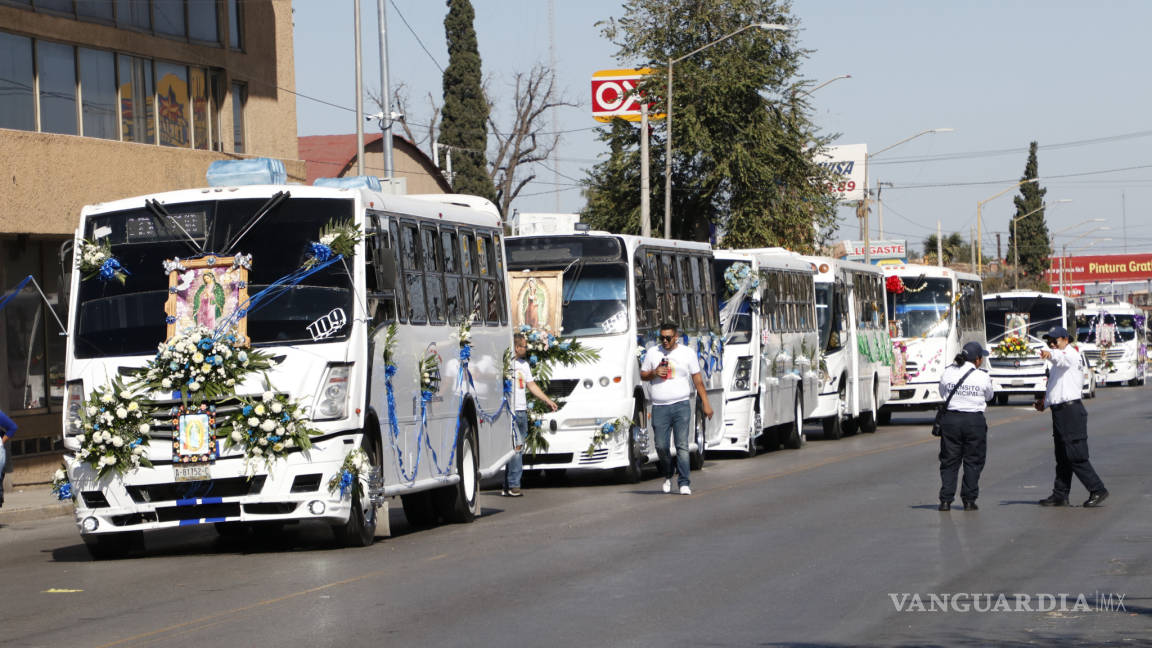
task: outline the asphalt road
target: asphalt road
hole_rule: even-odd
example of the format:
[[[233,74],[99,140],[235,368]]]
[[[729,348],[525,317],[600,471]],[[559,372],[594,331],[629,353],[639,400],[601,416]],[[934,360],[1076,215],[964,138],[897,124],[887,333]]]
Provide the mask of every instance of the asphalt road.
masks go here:
[[[118,561],[91,562],[69,517],[0,527],[0,645],[8,646],[649,646],[672,643],[693,646],[999,646],[1152,645],[1152,493],[1148,468],[1152,411],[1145,388],[1108,388],[1088,404],[1092,460],[1112,493],[1104,508],[1041,508],[1034,503],[1050,492],[1053,470],[1049,415],[1032,412],[1022,401],[990,409],[989,454],[978,512],[937,512],[937,447],[925,414],[899,414],[877,433],[824,442],[813,425],[807,446],[744,460],[713,457],[693,479],[693,496],[664,495],[652,472],[638,485],[620,485],[586,474],[530,485],[520,500],[482,494],[483,516],[474,523],[410,532],[397,506],[391,511],[392,535],[365,549],[332,549],[327,528],[293,527],[279,537],[233,541],[218,537],[211,528],[149,535],[146,551]],[[1072,500],[1079,505],[1087,495],[1076,482]]]

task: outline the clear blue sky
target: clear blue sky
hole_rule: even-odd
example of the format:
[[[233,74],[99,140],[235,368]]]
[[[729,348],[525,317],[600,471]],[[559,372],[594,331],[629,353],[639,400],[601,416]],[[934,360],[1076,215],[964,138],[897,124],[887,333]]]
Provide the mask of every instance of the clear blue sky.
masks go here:
[[[847,72],[852,78],[834,82],[811,96],[817,124],[844,144],[865,143],[874,152],[928,128],[951,127],[955,132],[923,136],[875,157],[868,178],[894,184],[883,189],[885,238],[906,238],[914,248],[942,221],[945,233],[959,231],[966,239],[979,202],[1014,184],[1023,172],[1029,141],[1039,142],[1039,170],[1049,203],[1070,198],[1073,202],[1048,208],[1049,230],[1074,229],[1057,237],[1057,246],[1070,242],[1070,252],[1099,253],[1152,250],[1152,118],[1152,86],[1147,81],[1147,62],[1152,60],[1152,2],[1034,0],[957,2],[797,0],[792,12],[800,21],[800,44],[813,51],[802,72],[815,83]],[[563,135],[555,174],[545,168],[512,206],[523,212],[578,211],[584,203],[576,183],[606,150],[595,139],[588,97],[592,72],[636,63],[614,60],[615,47],[602,37],[595,22],[622,14],[615,0],[555,0],[555,51],[561,87],[581,107],[559,110],[556,123]],[[297,101],[300,135],[354,132],[353,5],[346,0],[294,0],[297,92],[343,107],[337,109],[303,97]],[[549,61],[549,0],[473,0],[483,70],[499,110],[508,110],[511,75]],[[418,134],[427,122],[427,92],[440,102],[441,70],[447,62],[443,23],[447,3],[434,0],[387,0],[391,86],[406,85],[410,98],[408,119]],[[376,92],[380,84],[375,0],[362,0],[365,88]],[[984,251],[996,253],[996,231],[1006,247],[1014,190],[984,206]],[[1109,229],[1072,241],[1073,236],[1096,225],[1074,226],[1090,218],[1106,218]],[[841,235],[855,239],[859,229],[852,211],[841,209]],[[1112,238],[1084,249],[1095,236]]]

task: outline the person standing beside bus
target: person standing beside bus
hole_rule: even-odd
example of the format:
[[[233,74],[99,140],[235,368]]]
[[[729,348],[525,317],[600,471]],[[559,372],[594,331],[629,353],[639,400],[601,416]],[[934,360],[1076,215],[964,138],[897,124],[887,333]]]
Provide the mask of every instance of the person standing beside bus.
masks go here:
[[[1065,328],[1056,325],[1043,337],[1050,348],[1041,351],[1041,357],[1051,363],[1046,395],[1035,402],[1036,409],[1042,412],[1046,405],[1052,412],[1054,446],[1056,462],[1056,474],[1052,494],[1038,502],[1041,506],[1067,506],[1073,472],[1089,492],[1089,499],[1082,505],[1089,508],[1101,506],[1109,494],[1102,481],[1090,463],[1087,439],[1087,413],[1081,401],[1084,369],[1079,351],[1069,345],[1070,335]]]
[[[939,385],[940,395],[946,399],[951,395],[941,421],[940,448],[939,458],[941,482],[939,511],[949,511],[956,492],[958,473],[962,462],[964,468],[961,493],[964,511],[979,510],[976,502],[979,492],[979,478],[986,461],[987,435],[987,422],[984,414],[987,404],[996,394],[989,374],[980,369],[988,352],[980,343],[973,341],[967,343],[955,358],[954,363],[943,372]]]
[[[7,456],[6,443],[13,435],[17,431],[18,427],[15,422],[2,411],[0,411],[0,507],[2,507],[4,502],[4,494],[3,483],[5,471],[7,467]]]
[[[710,419],[713,413],[701,375],[698,358],[692,350],[678,344],[678,330],[674,323],[662,323],[659,330],[660,344],[649,349],[644,356],[640,374],[642,380],[651,381],[652,425],[660,472],[665,478],[661,489],[666,493],[671,493],[672,465],[670,443],[673,438],[676,448],[679,495],[690,495],[689,426],[691,413],[690,404],[693,384],[702,403],[702,413]]]
[[[555,412],[559,406],[543,392],[534,380],[531,366],[527,359],[527,346],[526,337],[522,334],[518,333],[513,335],[513,346],[515,357],[512,364],[513,396],[512,406],[514,423],[513,456],[505,467],[505,475],[503,484],[502,495],[510,497],[519,497],[523,494],[520,487],[523,470],[523,453],[528,427],[527,396],[528,392],[548,405]]]

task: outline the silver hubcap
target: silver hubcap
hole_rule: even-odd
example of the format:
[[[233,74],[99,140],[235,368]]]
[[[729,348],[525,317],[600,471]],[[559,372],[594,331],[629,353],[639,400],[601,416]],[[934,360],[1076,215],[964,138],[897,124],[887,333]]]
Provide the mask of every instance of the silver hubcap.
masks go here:
[[[465,472],[461,477],[465,497],[470,504],[474,500],[476,489],[476,476],[474,466],[474,461],[471,441],[466,439],[464,445],[462,459],[462,466]]]

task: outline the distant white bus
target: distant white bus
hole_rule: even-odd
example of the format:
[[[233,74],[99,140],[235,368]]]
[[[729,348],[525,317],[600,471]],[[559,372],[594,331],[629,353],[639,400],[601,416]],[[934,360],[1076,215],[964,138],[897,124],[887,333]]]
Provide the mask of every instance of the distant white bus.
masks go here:
[[[972,340],[987,345],[981,279],[976,275],[937,266],[908,264],[883,266],[885,278],[897,277],[900,281],[898,290],[888,289],[888,312],[895,356],[892,393],[884,414],[885,420],[893,409],[915,410],[932,408],[943,401],[939,394],[938,384],[944,368],[951,363],[964,345]]]
[[[815,269],[815,291],[821,358],[819,367],[820,383],[818,402],[808,418],[821,420],[825,439],[838,439],[847,434],[875,431],[890,393],[891,375],[891,345],[888,335],[882,272],[877,266],[852,261],[816,256],[801,257]]]
[[[590,364],[553,367],[548,394],[561,405],[559,411],[542,416],[548,450],[524,456],[524,469],[551,471],[570,469],[615,470],[623,481],[639,481],[643,464],[656,460],[655,446],[647,427],[650,410],[648,385],[640,380],[639,369],[643,351],[657,343],[659,324],[668,320],[679,325],[683,344],[697,352],[714,416],[707,420],[696,406],[692,408],[691,464],[694,470],[703,466],[705,449],[723,435],[723,361],[711,247],[706,243],[679,241],[593,231],[581,234],[507,237],[509,272],[561,271],[561,330],[555,334],[578,339],[583,346],[599,351],[599,360]],[[616,431],[606,442],[588,452],[593,439],[605,424],[627,417],[633,422],[631,429]]]
[[[715,250],[715,283],[724,298],[721,302],[721,325],[724,337],[724,434],[708,449],[738,451],[749,457],[756,454],[758,438],[767,450],[781,446],[796,449],[803,444],[803,423],[816,407],[818,387],[819,344],[813,285],[814,272],[808,263],[780,249],[771,248],[760,250]]]
[[[1126,382],[1131,385],[1144,385],[1146,380],[1148,325],[1143,311],[1129,303],[1088,304],[1077,312],[1075,335],[1089,362],[1093,363],[1099,383],[1115,385]]]
[[[984,305],[986,332],[991,353],[988,370],[996,392],[996,402],[1001,405],[1006,404],[1011,395],[1037,396],[1045,393],[1047,382],[1047,363],[1038,356],[1044,346],[1043,335],[1055,326],[1064,326],[1071,331],[1075,328],[1076,308],[1071,299],[1056,294],[1031,291],[1013,291],[984,295]],[[1028,349],[1027,353],[1016,354],[998,350],[1007,338],[1020,338]]]

